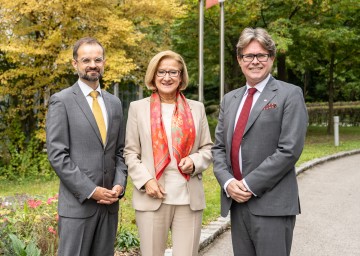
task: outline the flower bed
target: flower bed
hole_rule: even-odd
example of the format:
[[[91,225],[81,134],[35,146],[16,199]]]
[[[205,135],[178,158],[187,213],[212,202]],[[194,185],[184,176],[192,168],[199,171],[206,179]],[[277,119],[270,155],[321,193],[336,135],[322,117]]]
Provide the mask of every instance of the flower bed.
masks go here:
[[[11,197],[0,198],[0,255],[4,255],[51,256],[56,255],[58,244],[57,226],[58,222],[57,205],[58,195],[48,198],[44,198],[38,197],[34,198],[24,194]],[[115,245],[116,250],[115,255],[122,256],[126,256],[139,255],[139,241],[136,235],[123,228],[119,228]]]
[[[19,195],[14,197],[2,199],[0,201],[0,255],[41,255],[56,255],[58,238],[57,233],[57,223],[58,219],[57,210],[57,195],[46,199],[40,198],[30,198],[25,195]]]

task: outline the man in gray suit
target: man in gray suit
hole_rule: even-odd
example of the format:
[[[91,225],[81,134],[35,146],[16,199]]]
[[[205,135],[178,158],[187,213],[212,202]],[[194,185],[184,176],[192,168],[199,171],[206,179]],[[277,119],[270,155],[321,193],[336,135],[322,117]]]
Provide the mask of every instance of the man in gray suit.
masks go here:
[[[58,210],[59,218],[59,243],[58,256],[93,255],[114,256],[114,242],[116,237],[118,221],[119,200],[124,194],[127,181],[127,168],[123,159],[124,137],[122,105],[118,98],[101,89],[99,81],[104,72],[105,54],[103,46],[94,38],[82,38],[74,44],[72,64],[79,76],[79,80],[72,86],[52,95],[49,104],[46,125],[47,149],[49,161],[60,179]]]
[[[247,28],[242,32],[237,45],[237,58],[241,69],[246,78],[246,86],[232,91],[225,95],[221,104],[218,123],[215,134],[216,141],[212,149],[214,164],[214,173],[222,189],[221,198],[221,215],[226,216],[230,209],[233,250],[235,256],[281,256],[290,255],[293,232],[296,215],[300,213],[300,209],[295,169],[295,164],[302,153],[307,126],[307,112],[302,92],[299,87],[277,80],[270,75],[276,52],[275,43],[267,32],[260,28]]]

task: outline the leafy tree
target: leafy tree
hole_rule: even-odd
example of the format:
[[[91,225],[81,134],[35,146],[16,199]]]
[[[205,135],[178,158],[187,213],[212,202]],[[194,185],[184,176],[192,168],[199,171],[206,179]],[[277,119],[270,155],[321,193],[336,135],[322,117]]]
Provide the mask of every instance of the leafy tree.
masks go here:
[[[308,74],[309,71],[318,75],[323,80],[316,83],[318,88],[315,93],[321,92],[326,95],[324,99],[329,101],[329,108],[328,133],[332,133],[333,129],[333,103],[337,100],[352,100],[346,93],[341,93],[340,88],[347,86],[348,90],[356,90],[356,83],[358,89],[359,80],[359,76],[354,73],[359,70],[359,59],[357,56],[360,52],[360,48],[358,44],[360,37],[359,30],[360,26],[359,19],[360,2],[351,0],[334,0],[332,1],[314,1],[312,8],[302,15],[298,26],[293,28],[294,45],[291,52],[292,68],[301,74]]]
[[[239,67],[236,57],[236,45],[242,30],[246,27],[263,27],[269,30],[276,41],[279,55],[277,65],[278,70],[274,73],[285,78],[285,57],[292,42],[290,29],[293,25],[291,21],[302,7],[308,5],[310,1],[299,1],[295,6],[293,0],[273,0],[261,1],[250,0],[246,1],[225,1],[225,77],[225,93],[244,84],[245,80]],[[178,20],[173,27],[173,47],[181,53],[188,59],[188,63],[191,75],[191,82],[196,85],[198,64],[197,60],[198,50],[198,19],[199,13],[194,7],[198,5],[198,1],[192,0],[187,0],[186,4],[192,8],[193,12],[187,12],[187,15]],[[219,63],[219,37],[220,33],[219,28],[219,6],[205,10],[204,25],[204,61],[205,87],[211,89],[218,88],[220,64]],[[209,90],[207,98],[205,93],[205,100],[213,100],[215,95],[217,102],[219,93]],[[281,57],[282,62],[278,63]]]
[[[245,83],[236,59],[235,46],[241,31],[246,27],[265,27],[273,37],[277,45],[277,55],[273,74],[280,79],[291,82],[303,87],[305,95],[308,100],[324,100],[329,101],[330,118],[332,114],[332,102],[339,100],[359,100],[359,50],[360,4],[359,0],[292,0],[232,1],[225,1],[225,93]],[[205,91],[205,100],[218,102],[219,72],[219,7],[213,7],[205,11],[204,55]],[[198,44],[197,40],[198,28],[198,13],[194,7],[198,5],[196,0],[187,0],[186,4],[193,7],[193,12],[188,12],[186,16],[178,20],[173,28],[173,46],[179,52],[184,54],[188,61],[192,84],[196,85],[198,68],[197,58]],[[328,129],[333,127],[330,119]]]
[[[181,3],[175,0],[160,0],[156,1],[134,0],[100,0],[96,1],[84,0],[73,1],[69,0],[0,0],[0,68],[0,84],[1,120],[0,132],[3,139],[0,150],[10,157],[5,159],[1,158],[0,166],[8,164],[11,155],[19,153],[25,150],[30,138],[36,136],[40,145],[45,141],[44,123],[47,100],[50,94],[72,84],[77,78],[70,63],[72,55],[72,47],[76,40],[85,36],[91,36],[97,38],[104,46],[106,50],[107,65],[103,82],[107,88],[114,83],[129,80],[139,81],[142,76],[143,68],[148,61],[148,57],[168,43],[166,38],[168,24],[183,13]],[[7,124],[17,123],[15,131]],[[146,33],[158,32],[154,36]]]

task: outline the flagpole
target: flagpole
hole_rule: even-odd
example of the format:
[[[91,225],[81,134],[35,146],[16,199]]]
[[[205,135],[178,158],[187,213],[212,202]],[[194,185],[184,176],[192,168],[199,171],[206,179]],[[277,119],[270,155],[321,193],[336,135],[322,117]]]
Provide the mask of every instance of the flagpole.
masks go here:
[[[224,93],[224,79],[225,75],[224,68],[224,1],[226,0],[219,0],[220,6],[220,103],[223,99]]]
[[[203,0],[199,0],[199,98],[198,98],[200,102],[203,102],[204,100],[203,89],[204,78],[203,73],[204,73],[203,68],[203,47],[204,35],[203,37],[204,29],[204,7]]]

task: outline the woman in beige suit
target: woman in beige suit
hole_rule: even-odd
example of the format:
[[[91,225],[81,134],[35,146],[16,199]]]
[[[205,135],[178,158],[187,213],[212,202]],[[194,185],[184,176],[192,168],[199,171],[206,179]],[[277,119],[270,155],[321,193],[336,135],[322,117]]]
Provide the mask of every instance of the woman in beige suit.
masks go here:
[[[187,87],[188,81],[188,74],[183,58],[177,53],[170,51],[163,51],[154,56],[148,66],[145,78],[145,84],[152,93],[150,97],[130,103],[128,116],[124,154],[129,174],[134,184],[133,199],[133,206],[136,212],[136,220],[140,237],[140,247],[142,256],[163,256],[166,248],[169,229],[171,232],[174,256],[186,256],[197,255],[201,229],[202,213],[205,206],[205,200],[202,181],[202,173],[210,164],[212,160],[211,149],[212,143],[203,103],[186,99],[181,91]]]

